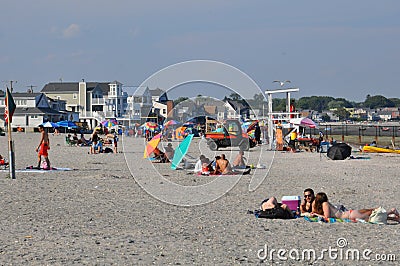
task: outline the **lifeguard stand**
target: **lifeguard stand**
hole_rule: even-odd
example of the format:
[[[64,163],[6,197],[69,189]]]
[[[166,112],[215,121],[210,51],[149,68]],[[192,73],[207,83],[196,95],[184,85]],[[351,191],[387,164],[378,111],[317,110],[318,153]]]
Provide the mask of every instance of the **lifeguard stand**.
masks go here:
[[[268,129],[269,149],[272,150],[274,141],[275,133],[275,121],[280,121],[284,122],[285,121],[289,123],[290,119],[299,117],[299,112],[291,112],[290,108],[291,98],[291,92],[298,92],[300,88],[285,88],[287,89],[270,90],[266,90],[265,93],[267,97],[268,105],[268,110],[267,108],[268,116],[267,120],[268,122]],[[286,93],[286,112],[273,112],[272,105],[272,96],[277,93]]]

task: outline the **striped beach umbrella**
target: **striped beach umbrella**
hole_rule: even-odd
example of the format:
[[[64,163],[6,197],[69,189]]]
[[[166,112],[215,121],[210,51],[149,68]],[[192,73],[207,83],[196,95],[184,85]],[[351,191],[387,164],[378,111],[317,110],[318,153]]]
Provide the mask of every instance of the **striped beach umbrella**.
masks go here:
[[[117,125],[118,125],[118,121],[115,119],[109,119],[102,121],[101,124],[106,127],[109,128],[113,127]]]

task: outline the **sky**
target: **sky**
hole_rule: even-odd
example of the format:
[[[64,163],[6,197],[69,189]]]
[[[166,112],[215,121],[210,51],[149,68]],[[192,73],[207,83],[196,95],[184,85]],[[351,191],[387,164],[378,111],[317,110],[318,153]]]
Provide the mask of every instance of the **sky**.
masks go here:
[[[314,95],[340,97],[355,101],[364,101],[367,94],[400,98],[398,79],[400,75],[400,0],[384,0],[322,1],[318,0],[284,1],[255,0],[251,1],[221,0],[190,1],[186,0],[152,1],[116,0],[112,1],[96,0],[2,0],[0,22],[0,72],[1,90],[12,80],[17,80],[13,87],[17,91],[24,91],[33,84],[35,91],[40,91],[47,82],[103,81],[117,80],[127,86],[138,86],[151,75],[168,66],[191,60],[212,60],[230,65],[245,73],[256,82],[262,91],[280,88],[273,80],[291,80],[290,86],[300,88],[299,93],[292,94],[295,98]],[[187,91],[172,90],[170,95],[181,96],[185,94],[227,94],[224,90],[211,89],[183,86]]]

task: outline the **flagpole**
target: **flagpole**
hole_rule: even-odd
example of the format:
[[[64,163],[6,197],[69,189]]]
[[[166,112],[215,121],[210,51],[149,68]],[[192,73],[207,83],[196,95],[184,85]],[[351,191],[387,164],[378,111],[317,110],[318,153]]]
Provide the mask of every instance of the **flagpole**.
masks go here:
[[[15,179],[16,179],[15,172],[15,161],[13,145],[11,133],[12,132],[11,128],[11,124],[10,119],[11,121],[10,108],[9,110],[10,104],[8,103],[6,107],[7,109],[8,117],[7,126],[8,130],[9,156],[9,168],[10,178]],[[6,94],[7,102],[10,98],[8,88]]]

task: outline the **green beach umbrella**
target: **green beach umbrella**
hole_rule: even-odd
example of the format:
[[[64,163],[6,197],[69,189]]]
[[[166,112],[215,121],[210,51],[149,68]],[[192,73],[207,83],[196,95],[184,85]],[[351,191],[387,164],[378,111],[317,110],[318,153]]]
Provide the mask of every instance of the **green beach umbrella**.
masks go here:
[[[175,151],[171,166],[171,169],[176,170],[177,167],[184,157],[187,152],[194,135],[195,134],[190,134],[179,144]]]

